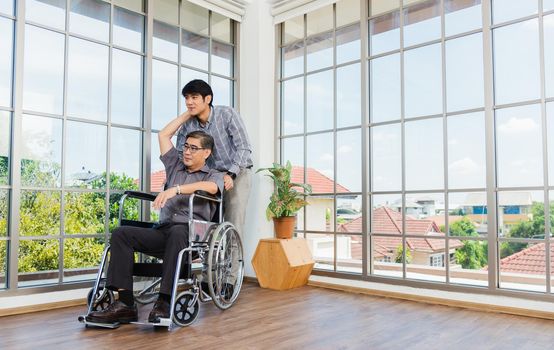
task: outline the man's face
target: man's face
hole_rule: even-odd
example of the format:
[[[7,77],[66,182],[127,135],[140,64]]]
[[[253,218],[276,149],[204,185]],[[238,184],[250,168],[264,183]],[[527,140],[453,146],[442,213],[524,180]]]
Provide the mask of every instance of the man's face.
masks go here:
[[[204,98],[200,94],[194,93],[184,95],[187,109],[193,116],[201,115],[208,107],[209,110],[209,104],[211,101],[211,95],[209,95]]]
[[[185,165],[189,168],[195,168],[202,167],[207,159],[212,152],[208,149],[203,149],[200,140],[195,138],[189,137],[186,141],[183,147],[183,161]]]

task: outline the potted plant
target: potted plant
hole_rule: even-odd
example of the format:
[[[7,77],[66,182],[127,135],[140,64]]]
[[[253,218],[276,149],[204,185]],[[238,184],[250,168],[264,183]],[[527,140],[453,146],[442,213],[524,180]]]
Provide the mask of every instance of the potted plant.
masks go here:
[[[299,210],[308,204],[304,198],[305,195],[311,194],[311,185],[291,182],[292,165],[288,160],[285,166],[274,162],[272,168],[260,168],[256,172],[266,171],[270,173],[265,175],[273,179],[275,187],[274,193],[270,196],[270,202],[266,210],[266,216],[268,220],[273,219],[274,223],[275,233],[277,238],[292,238],[296,220],[296,215]]]

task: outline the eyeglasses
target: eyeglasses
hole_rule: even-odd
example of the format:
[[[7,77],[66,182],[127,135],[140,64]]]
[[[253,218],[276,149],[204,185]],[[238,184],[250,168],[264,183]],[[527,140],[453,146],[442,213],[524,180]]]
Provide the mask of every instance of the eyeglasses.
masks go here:
[[[205,149],[205,148],[198,147],[194,145],[190,145],[187,143],[185,143],[183,148],[183,152],[190,151],[191,154],[195,154],[196,152],[200,150]]]

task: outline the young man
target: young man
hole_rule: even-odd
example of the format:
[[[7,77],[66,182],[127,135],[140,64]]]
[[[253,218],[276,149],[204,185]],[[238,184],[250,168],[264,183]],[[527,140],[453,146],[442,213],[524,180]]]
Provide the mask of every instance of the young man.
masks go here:
[[[159,297],[148,317],[149,322],[159,322],[161,318],[169,318],[171,294],[177,264],[178,252],[188,246],[188,223],[189,213],[188,196],[198,190],[202,190],[214,195],[223,191],[223,174],[209,168],[205,163],[213,152],[214,142],[211,136],[201,131],[192,132],[186,136],[183,148],[183,159],[179,161],[179,152],[174,148],[171,138],[183,122],[179,116],[158,133],[161,154],[160,158],[165,166],[167,190],[159,193],[152,205],[160,210],[160,225],[156,228],[143,228],[127,226],[118,227],[111,235],[111,254],[106,283],[107,288],[118,291],[119,299],[102,311],[92,312],[86,317],[87,321],[99,323],[129,323],[137,320],[137,310],[133,297],[133,280],[132,275],[134,259],[134,252],[141,252],[163,259],[162,276]],[[193,216],[197,219],[210,221],[216,210],[215,203],[204,200],[195,200]]]
[[[183,87],[182,94],[185,99],[187,111],[179,117],[183,124],[177,138],[177,149],[181,150],[186,136],[191,131],[200,130],[205,131],[214,138],[215,148],[207,164],[212,168],[225,173],[224,179],[225,187],[224,206],[225,220],[233,223],[241,237],[244,232],[244,224],[246,208],[251,186],[252,167],[253,163],[251,157],[252,150],[244,123],[240,116],[233,108],[226,106],[213,106],[213,92],[209,84],[201,80],[192,80]]]

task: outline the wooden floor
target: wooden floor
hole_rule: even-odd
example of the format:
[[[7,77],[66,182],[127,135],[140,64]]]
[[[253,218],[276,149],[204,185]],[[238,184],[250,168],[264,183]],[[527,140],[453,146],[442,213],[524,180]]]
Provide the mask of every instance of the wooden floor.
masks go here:
[[[86,328],[77,321],[77,316],[85,311],[84,307],[74,307],[14,316],[0,317],[0,349],[168,349],[330,349],[511,349],[554,349],[554,321],[491,313],[341,292],[314,287],[307,287],[281,292],[262,289],[251,283],[246,283],[237,303],[229,310],[221,312],[212,303],[202,305],[199,318],[195,324],[169,332],[165,329],[126,325],[114,330]],[[146,315],[150,306],[146,306],[141,314]]]

